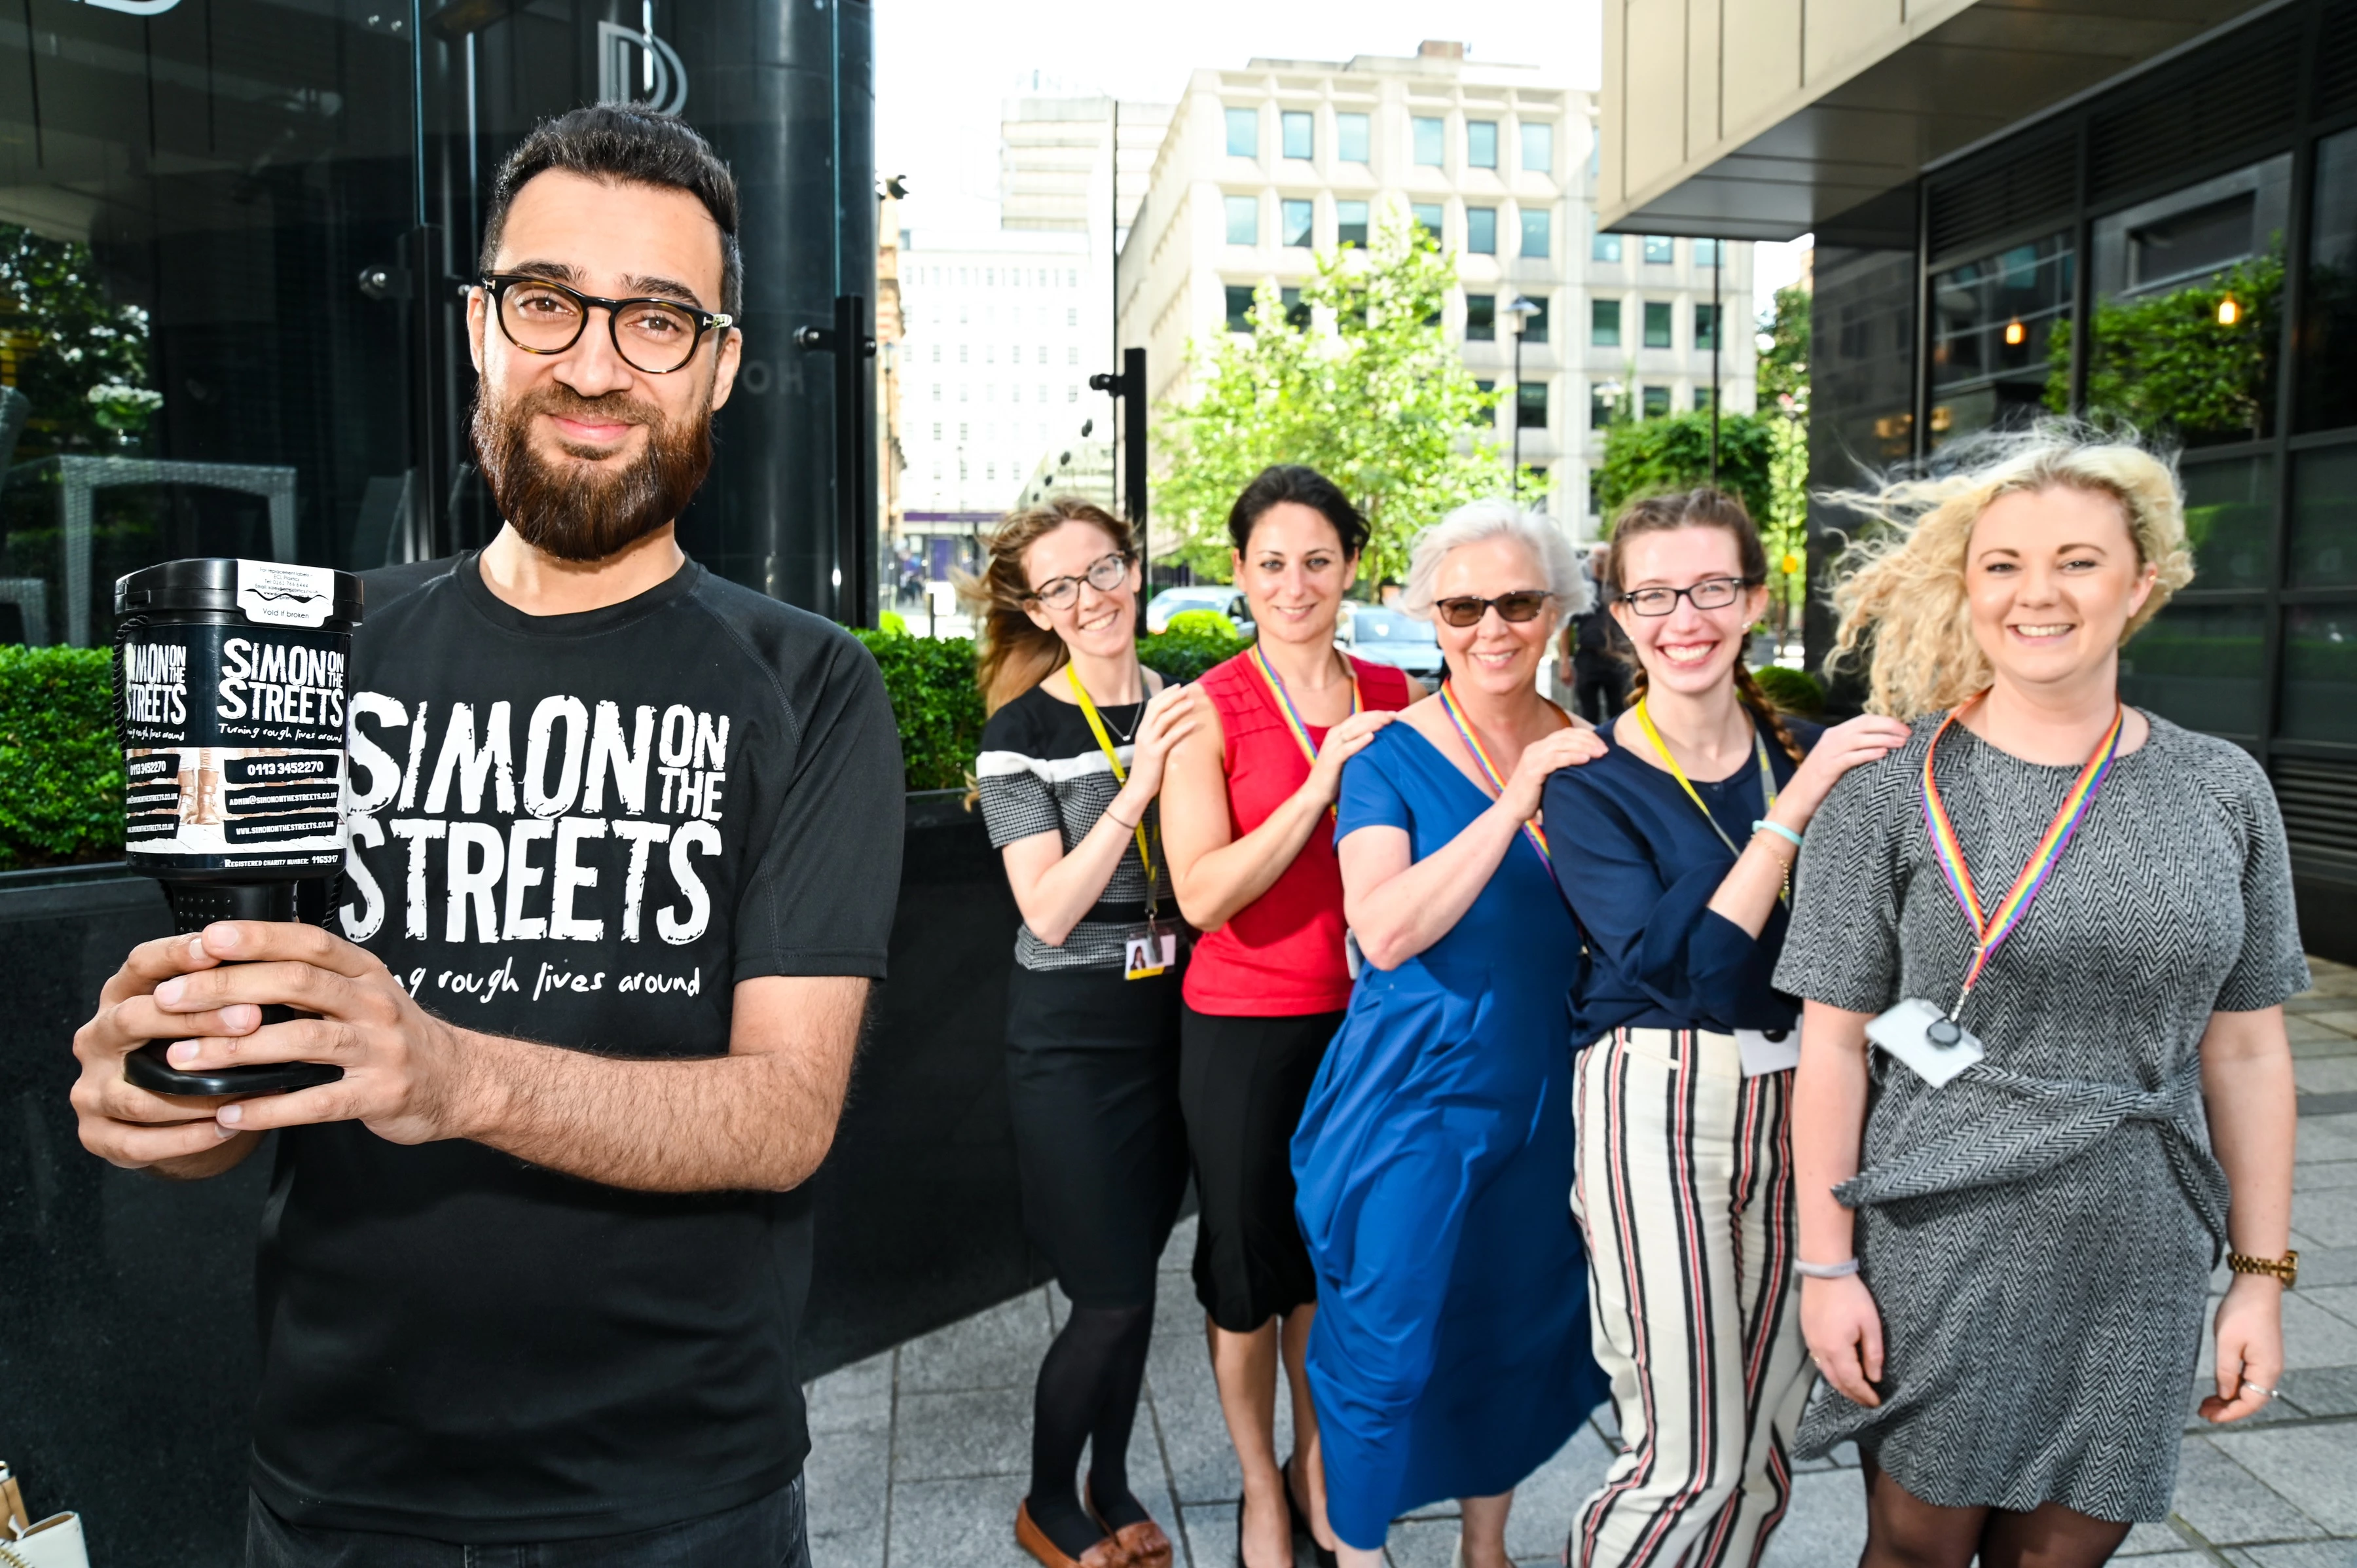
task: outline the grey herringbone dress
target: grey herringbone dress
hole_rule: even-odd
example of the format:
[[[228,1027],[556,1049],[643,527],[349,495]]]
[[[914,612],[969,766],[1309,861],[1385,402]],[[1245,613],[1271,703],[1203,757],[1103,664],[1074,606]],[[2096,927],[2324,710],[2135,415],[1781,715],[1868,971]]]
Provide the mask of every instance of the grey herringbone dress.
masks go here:
[[[1909,1493],[1932,1504],[2029,1509],[2048,1499],[2107,1520],[2165,1519],[2204,1326],[2206,1283],[2222,1241],[2227,1183],[2211,1151],[2200,1085],[2200,1043],[2212,1012],[2263,1009],[2306,987],[2283,831],[2268,780],[2236,746],[2152,718],[2148,742],[2119,758],[2059,869],[1985,972],[1962,1020],[1987,1047],[1988,1058],[1937,1090],[1877,1049],[1859,1176],[1838,1192],[1858,1214],[1856,1247],[1887,1334],[1882,1407],[1869,1411],[1826,1389],[1804,1419],[1796,1444],[1807,1455],[1855,1437]],[[1967,921],[1932,857],[1921,811],[1921,766],[1935,715],[1897,754],[1846,776],[1816,816],[1799,863],[1795,912],[1774,981],[1781,991],[1875,1014],[1908,995],[1952,1005],[1973,950]],[[2029,764],[1956,726],[1940,743],[1937,779],[1986,908],[2010,888],[2078,770]]]

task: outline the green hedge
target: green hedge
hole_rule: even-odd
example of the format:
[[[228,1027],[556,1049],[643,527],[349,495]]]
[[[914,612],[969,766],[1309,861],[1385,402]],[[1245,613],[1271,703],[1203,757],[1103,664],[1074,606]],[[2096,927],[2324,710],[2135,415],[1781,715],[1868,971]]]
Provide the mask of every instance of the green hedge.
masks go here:
[[[124,775],[113,727],[110,651],[0,644],[0,870],[110,858],[121,854]]]
[[[1753,671],[1755,680],[1767,698],[1783,712],[1813,720],[1823,718],[1825,707],[1825,693],[1821,682],[1809,672],[1770,664]]]

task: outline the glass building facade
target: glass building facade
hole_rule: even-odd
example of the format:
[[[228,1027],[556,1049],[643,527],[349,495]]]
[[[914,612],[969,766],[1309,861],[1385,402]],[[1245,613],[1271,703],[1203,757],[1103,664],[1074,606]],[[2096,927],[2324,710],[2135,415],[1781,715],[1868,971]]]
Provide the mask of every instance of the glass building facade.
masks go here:
[[[2058,412],[2126,424],[2179,449],[2198,575],[2124,654],[2124,692],[2151,711],[2244,745],[2268,768],[2284,811],[2310,950],[2357,960],[2357,395],[2345,366],[2357,347],[2357,8],[2312,1],[2280,7],[1991,139],[1817,230],[1812,349],[1812,488],[1854,485],[1863,468],[1928,460],[1962,436]],[[1812,553],[1821,582],[1852,519],[1820,503],[1812,510]],[[1810,661],[1821,664],[1833,628],[1822,604],[1811,610]]]
[[[848,621],[874,618],[874,480],[842,456],[872,424],[872,363],[838,375],[833,346],[838,303],[876,295],[869,8],[864,0],[748,0],[712,7],[660,0],[25,0],[0,16],[0,639],[93,645],[110,639],[112,581],[123,572],[177,555],[230,553],[359,569],[481,543],[498,525],[465,438],[472,387],[462,289],[475,273],[484,196],[500,161],[535,121],[590,101],[632,101],[683,113],[731,163],[742,191],[746,349],[734,400],[718,416],[715,473],[681,523],[684,548],[722,575]]]

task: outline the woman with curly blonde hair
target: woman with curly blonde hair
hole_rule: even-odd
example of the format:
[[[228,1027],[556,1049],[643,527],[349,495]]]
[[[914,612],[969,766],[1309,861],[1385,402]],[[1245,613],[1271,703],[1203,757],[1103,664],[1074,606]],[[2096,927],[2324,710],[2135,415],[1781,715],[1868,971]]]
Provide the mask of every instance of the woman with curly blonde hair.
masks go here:
[[[2137,1521],[2168,1516],[2185,1399],[2200,1358],[2207,1279],[2222,1253],[2233,1280],[2214,1316],[2216,1389],[2200,1406],[2211,1422],[2239,1421],[2265,1406],[2283,1369],[2280,1296],[2297,1268],[2287,1246],[2296,1106],[2281,1003],[2306,984],[2281,822],[2266,778],[2245,752],[2121,703],[2120,649],[2191,576],[2178,481],[2169,463],[2128,441],[2052,424],[1990,440],[1954,473],[1837,498],[1878,521],[1836,591],[1840,658],[1866,661],[1874,707],[1911,724],[1908,743],[1835,786],[1803,848],[1777,988],[1806,999],[1794,1120],[1803,1334],[1832,1391],[1802,1423],[1803,1455],[1856,1440],[1869,1491],[1867,1564],[2102,1563]]]

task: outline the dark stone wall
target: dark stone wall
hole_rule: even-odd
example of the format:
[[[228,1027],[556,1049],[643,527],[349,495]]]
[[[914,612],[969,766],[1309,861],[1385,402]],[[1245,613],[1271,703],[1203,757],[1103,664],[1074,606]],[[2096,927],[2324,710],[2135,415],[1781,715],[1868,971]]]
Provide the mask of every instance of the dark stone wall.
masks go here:
[[[130,945],[169,933],[169,917],[152,882],[113,874],[63,886],[0,888],[0,978],[13,1004],[0,1014],[0,1454],[18,1466],[37,1512],[71,1507],[85,1514],[93,1561],[106,1568],[170,1568],[239,1561],[249,1418],[256,1372],[253,1271],[255,1231],[271,1158],[266,1149],[216,1181],[180,1185],[111,1167],[81,1149],[67,1096],[76,1072],[70,1039]],[[1005,992],[1017,917],[978,818],[913,797],[889,980],[877,993],[845,1121],[817,1182],[817,1260],[803,1342],[805,1380],[1006,1298],[1043,1277],[1023,1240],[1002,1068]]]

